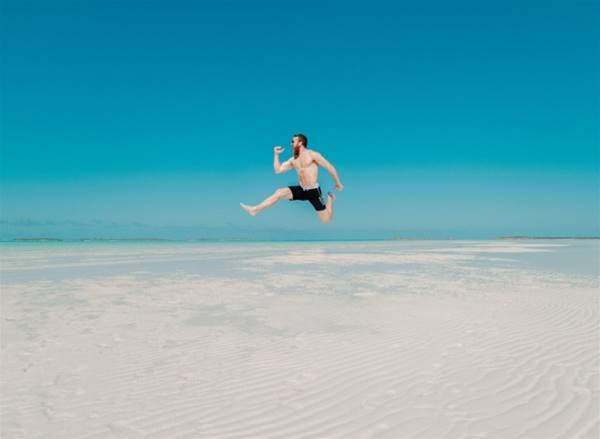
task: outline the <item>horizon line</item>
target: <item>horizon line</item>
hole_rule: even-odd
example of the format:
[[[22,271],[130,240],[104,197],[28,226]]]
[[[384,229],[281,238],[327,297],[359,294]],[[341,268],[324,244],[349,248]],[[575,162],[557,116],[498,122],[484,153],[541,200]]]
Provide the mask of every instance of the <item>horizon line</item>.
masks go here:
[[[97,237],[68,238],[48,237],[21,237],[9,239],[0,239],[0,243],[37,242],[87,242],[126,241],[167,242],[340,242],[371,241],[429,241],[452,240],[552,240],[600,240],[600,236],[566,236],[562,235],[552,236],[512,235],[508,236],[500,236],[484,238],[438,237],[410,237],[412,236],[400,237],[396,236],[387,238],[351,238],[329,239],[280,239],[224,238],[194,238],[184,239],[149,237],[123,238]]]

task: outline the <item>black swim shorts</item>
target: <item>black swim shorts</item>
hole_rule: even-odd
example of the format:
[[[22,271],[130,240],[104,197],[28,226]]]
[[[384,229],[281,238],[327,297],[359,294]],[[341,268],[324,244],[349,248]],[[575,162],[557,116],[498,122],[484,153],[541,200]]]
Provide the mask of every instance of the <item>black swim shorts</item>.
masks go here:
[[[292,200],[307,200],[312,204],[316,211],[321,211],[326,209],[326,205],[323,201],[322,195],[320,187],[312,189],[304,190],[301,186],[288,186],[292,193]]]

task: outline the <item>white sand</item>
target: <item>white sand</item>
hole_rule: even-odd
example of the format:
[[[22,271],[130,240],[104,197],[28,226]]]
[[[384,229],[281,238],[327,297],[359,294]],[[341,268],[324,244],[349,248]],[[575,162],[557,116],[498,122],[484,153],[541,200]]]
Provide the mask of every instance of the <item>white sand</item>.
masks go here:
[[[55,244],[1,248],[1,438],[169,438],[173,437],[258,438],[460,438],[591,438],[600,437],[600,343],[599,280],[597,274],[562,270],[578,251],[570,241],[558,244],[491,241],[487,242],[420,242],[209,245],[205,244],[75,245]],[[585,255],[597,255],[598,241],[588,241]]]

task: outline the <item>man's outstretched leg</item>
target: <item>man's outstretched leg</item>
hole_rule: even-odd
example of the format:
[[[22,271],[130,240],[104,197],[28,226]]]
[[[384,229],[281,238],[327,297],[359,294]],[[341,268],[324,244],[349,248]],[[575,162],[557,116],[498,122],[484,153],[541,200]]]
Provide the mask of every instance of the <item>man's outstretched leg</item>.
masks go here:
[[[241,203],[239,205],[251,215],[254,216],[259,212],[264,209],[270,207],[282,199],[292,200],[292,191],[287,187],[277,189],[274,193],[259,204],[255,206],[251,206]]]
[[[335,196],[332,192],[328,192],[328,200],[326,205],[326,209],[321,211],[317,212],[322,222],[326,224],[330,222],[332,218],[333,212],[333,204],[335,200]]]

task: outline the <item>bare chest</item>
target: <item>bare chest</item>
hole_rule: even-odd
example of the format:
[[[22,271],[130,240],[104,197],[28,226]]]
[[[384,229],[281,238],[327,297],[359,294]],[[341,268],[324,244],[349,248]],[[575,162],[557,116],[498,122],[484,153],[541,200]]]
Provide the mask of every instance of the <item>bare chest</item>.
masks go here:
[[[297,170],[306,170],[314,168],[318,167],[317,166],[316,162],[313,160],[311,156],[307,155],[305,156],[301,156],[293,160],[292,165],[293,163],[293,167]]]

